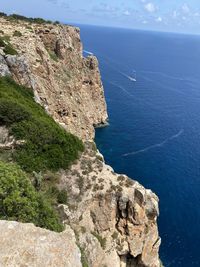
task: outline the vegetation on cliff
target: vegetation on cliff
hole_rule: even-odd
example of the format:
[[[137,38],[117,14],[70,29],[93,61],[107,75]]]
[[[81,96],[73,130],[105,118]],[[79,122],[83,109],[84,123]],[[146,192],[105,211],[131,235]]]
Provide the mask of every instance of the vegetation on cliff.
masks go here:
[[[65,190],[60,191],[56,186],[58,179],[55,172],[62,168],[67,169],[71,163],[79,157],[79,153],[84,149],[83,143],[75,136],[67,132],[54,121],[45,111],[40,105],[35,102],[32,90],[19,85],[7,76],[0,78],[0,126],[6,126],[9,130],[10,134],[18,141],[9,152],[1,149],[1,158],[4,162],[0,161],[0,219],[15,220],[22,222],[31,222],[38,226],[60,232],[63,228],[55,208],[60,203],[67,203],[67,194]],[[9,156],[2,157],[4,153]]]
[[[45,111],[41,106],[34,101],[33,94],[30,90],[19,85],[9,78],[0,78],[0,124],[5,125],[10,129],[10,133],[18,140],[23,140],[24,144],[15,148],[13,155],[13,159],[20,165],[22,169],[28,172],[36,171],[37,172],[44,170],[51,170],[55,171],[61,168],[66,169],[74,160],[78,158],[80,151],[83,151],[83,144],[77,137],[67,132],[56,123]]]
[[[42,18],[36,18],[26,17],[18,14],[14,14],[8,15],[6,13],[0,12],[0,17],[3,17],[11,21],[16,21],[20,20],[31,23],[43,24],[46,23],[50,24],[55,23],[53,24],[58,24],[61,22],[57,21],[53,22],[50,20],[46,20]]]
[[[7,36],[3,36],[5,37],[0,37],[0,46],[3,50],[5,54],[13,55],[17,55],[17,52],[10,43],[9,41],[9,37]]]
[[[51,206],[50,202],[40,193],[36,191],[34,187],[31,183],[27,175],[16,164],[6,163],[0,161],[0,219],[7,220],[11,220],[23,222],[25,223],[30,222],[34,223],[35,225],[59,232],[63,230],[63,226],[59,221],[59,217]]]

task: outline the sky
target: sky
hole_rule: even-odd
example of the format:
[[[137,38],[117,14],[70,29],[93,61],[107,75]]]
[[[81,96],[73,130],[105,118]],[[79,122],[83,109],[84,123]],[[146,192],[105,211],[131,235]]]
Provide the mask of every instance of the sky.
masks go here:
[[[74,24],[86,24],[107,26],[149,30],[190,33],[200,34],[200,0],[128,0],[124,1],[120,0],[28,0],[0,0],[0,10],[9,14],[11,13],[15,13],[27,16],[38,17],[54,20],[58,20],[62,22]]]

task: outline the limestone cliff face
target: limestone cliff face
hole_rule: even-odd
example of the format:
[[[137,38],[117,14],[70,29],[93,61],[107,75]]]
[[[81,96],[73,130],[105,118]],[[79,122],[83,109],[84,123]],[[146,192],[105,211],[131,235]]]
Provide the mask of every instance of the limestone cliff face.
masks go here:
[[[0,73],[4,75],[11,75],[19,83],[33,88],[36,100],[44,106],[50,115],[58,122],[69,131],[75,134],[84,140],[94,138],[94,125],[102,124],[106,123],[107,117],[106,105],[97,60],[94,56],[84,58],[82,54],[82,44],[80,40],[80,36],[79,29],[74,27],[59,25],[40,25],[34,24],[30,25],[24,22],[11,22],[1,18],[0,21],[0,26],[3,31],[0,36],[9,36],[9,41],[17,51],[19,55],[5,55],[1,50],[0,55]],[[15,31],[21,32],[21,36],[13,36]]]
[[[60,205],[59,210],[66,227],[66,232],[59,234],[53,233],[30,225],[11,222],[0,222],[0,238],[4,240],[3,246],[0,250],[0,266],[63,266],[78,267],[82,265],[92,267],[160,267],[159,253],[160,240],[157,227],[158,205],[158,199],[156,195],[125,175],[116,174],[111,167],[106,165],[102,156],[98,151],[92,141],[94,134],[94,125],[103,124],[107,122],[107,115],[105,99],[99,71],[97,59],[91,56],[86,58],[82,57],[82,46],[78,29],[73,27],[60,25],[46,25],[29,24],[25,22],[11,22],[0,18],[0,28],[4,31],[0,35],[10,35],[10,42],[17,51],[17,55],[6,55],[0,47],[0,75],[10,75],[19,83],[33,88],[36,101],[40,103],[54,119],[69,131],[84,139],[86,148],[80,159],[67,170],[61,170],[58,174],[60,178],[59,187],[67,190],[69,198],[68,205]],[[12,148],[16,141],[9,136],[6,128],[0,127],[0,147]],[[19,31],[22,36],[13,36],[14,31]],[[9,240],[14,236],[14,240],[21,240],[11,244]]]
[[[93,143],[86,143],[86,149],[79,161],[71,167],[71,169],[60,173],[61,178],[60,183],[60,188],[68,188],[69,196],[69,202],[68,206],[60,205],[60,209],[64,222],[69,225],[75,230],[80,246],[84,248],[84,252],[88,260],[89,266],[94,267],[109,266],[122,267],[141,266],[156,267],[160,266],[158,252],[160,244],[160,240],[157,227],[158,205],[158,198],[151,190],[147,190],[137,182],[130,179],[125,175],[116,174],[110,166],[106,165],[101,154],[95,149]]]

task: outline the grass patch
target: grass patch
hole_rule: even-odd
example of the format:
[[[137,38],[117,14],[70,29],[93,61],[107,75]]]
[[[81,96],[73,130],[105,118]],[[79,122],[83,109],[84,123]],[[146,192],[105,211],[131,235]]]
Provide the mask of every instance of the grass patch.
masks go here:
[[[9,38],[11,37],[7,36],[3,36],[5,37],[0,37],[0,47],[2,47],[5,54],[13,55],[17,55],[17,51],[15,50],[9,41]]]
[[[19,31],[15,30],[13,34],[13,37],[21,37],[22,35],[23,34]]]
[[[20,86],[8,77],[0,78],[0,124],[8,126],[10,132],[16,139],[26,141],[23,145],[17,147],[13,154],[13,159],[20,165],[22,169],[28,172],[36,171],[36,172],[49,170],[56,171],[60,169],[60,168],[67,169],[73,161],[79,157],[79,153],[84,150],[83,143],[75,136],[67,132],[56,123],[45,111],[41,106],[34,101],[33,94],[31,90],[24,87]]]
[[[50,58],[56,62],[58,62],[58,57],[54,51],[47,50],[49,54]]]
[[[87,259],[83,248],[78,244],[77,244],[81,253],[81,259],[82,267],[89,267]]]
[[[5,163],[0,161],[0,218],[4,220],[12,220],[26,223],[31,222],[40,227],[59,232],[63,230],[63,225],[60,223],[58,215],[51,206],[51,203],[40,193],[36,191],[34,187],[31,183],[27,175],[21,170],[19,166],[9,163]]]
[[[102,238],[98,233],[94,232],[92,232],[93,236],[97,237],[96,238],[99,242],[103,250],[104,249],[105,251],[106,245],[106,238]]]

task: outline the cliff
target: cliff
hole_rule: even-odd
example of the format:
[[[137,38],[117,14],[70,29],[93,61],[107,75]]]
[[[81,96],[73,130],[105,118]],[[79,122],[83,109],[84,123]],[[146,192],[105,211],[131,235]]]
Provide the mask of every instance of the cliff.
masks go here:
[[[47,24],[39,24],[0,18],[0,36],[1,40],[0,45],[0,76],[11,76],[17,83],[33,89],[35,101],[43,106],[48,114],[67,131],[81,138],[85,144],[85,150],[81,155],[67,170],[61,169],[56,174],[59,178],[56,185],[61,190],[67,191],[68,198],[67,203],[58,205],[59,213],[66,227],[65,231],[59,234],[36,227],[32,225],[13,222],[0,221],[0,238],[5,241],[0,253],[1,257],[0,266],[35,266],[100,267],[104,266],[127,267],[136,266],[159,267],[160,263],[158,254],[160,243],[157,226],[158,206],[158,199],[156,195],[125,175],[116,174],[111,167],[105,164],[103,157],[98,151],[93,141],[94,135],[94,126],[101,124],[106,124],[108,115],[99,71],[97,58],[91,56],[84,58],[82,54],[82,45],[80,39],[79,29],[70,26]],[[0,147],[7,150],[11,149],[20,142],[14,138],[4,126],[0,128]],[[13,238],[20,242],[10,242]]]
[[[19,83],[33,89],[36,101],[45,107],[47,112],[59,123],[69,131],[86,140],[94,138],[94,125],[102,124],[106,123],[108,115],[107,115],[105,99],[98,66],[98,61],[93,55],[86,58],[83,57],[82,45],[78,28],[60,25],[42,24],[31,24],[24,22],[16,23],[16,21],[11,21],[1,18],[0,23],[3,33],[0,33],[0,37],[8,37],[7,41],[16,49],[18,55],[5,55],[1,52],[0,65],[0,72],[7,75],[12,74],[12,77]]]

